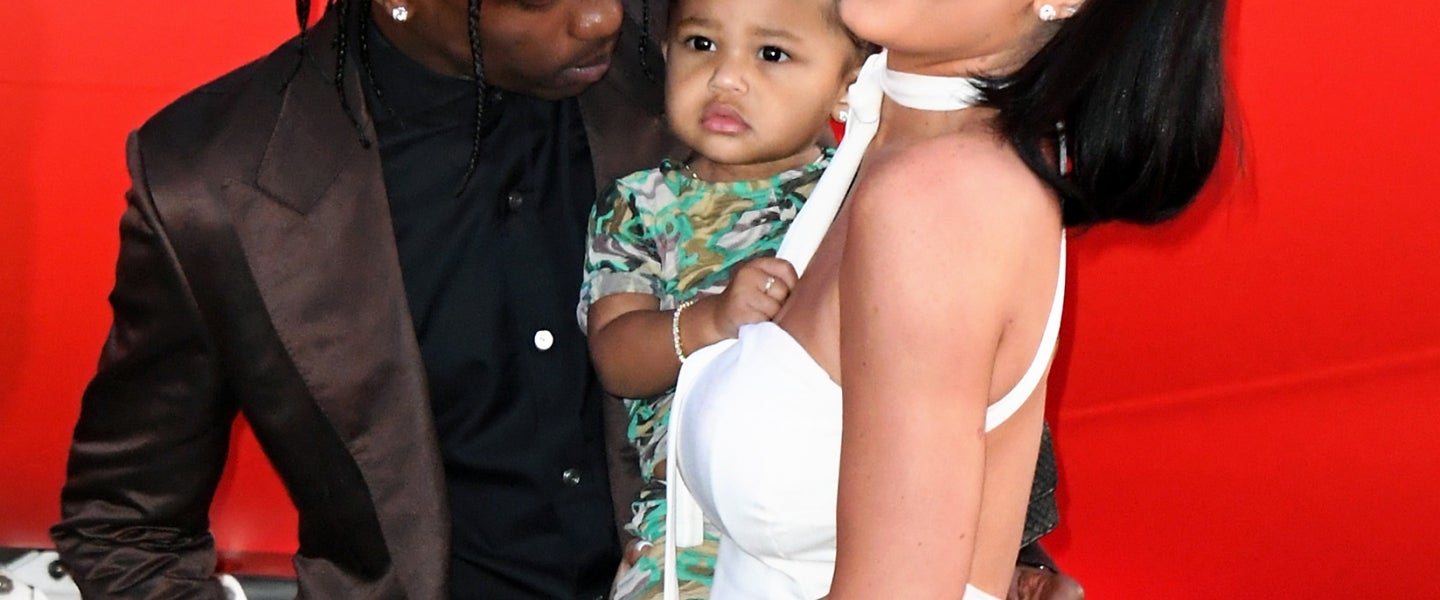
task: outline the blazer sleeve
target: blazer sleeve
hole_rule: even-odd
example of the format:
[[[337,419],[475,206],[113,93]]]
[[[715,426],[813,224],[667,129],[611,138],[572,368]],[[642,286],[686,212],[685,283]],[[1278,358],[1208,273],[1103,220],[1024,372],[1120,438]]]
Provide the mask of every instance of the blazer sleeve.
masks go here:
[[[235,407],[220,389],[215,349],[209,338],[200,311],[147,188],[137,136],[133,133],[127,146],[132,184],[120,225],[120,245],[115,284],[109,299],[114,317],[95,376],[84,391],[79,421],[75,428],[61,500],[62,520],[50,530],[64,563],[85,597],[124,598],[156,597],[225,598],[214,575],[216,556],[208,519],[211,500],[224,467]]]

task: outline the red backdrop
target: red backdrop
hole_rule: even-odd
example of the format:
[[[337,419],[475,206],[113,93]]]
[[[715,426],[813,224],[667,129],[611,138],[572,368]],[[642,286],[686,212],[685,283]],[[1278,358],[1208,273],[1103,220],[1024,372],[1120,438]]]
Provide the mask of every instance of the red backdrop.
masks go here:
[[[1440,201],[1430,169],[1440,151],[1440,54],[1433,21],[1416,12],[1336,1],[1231,0],[1230,63],[1244,143],[1243,176],[1221,178],[1190,213],[1174,223],[1152,228],[1097,227],[1073,242],[1069,304],[1050,408],[1062,469],[1062,527],[1046,540],[1064,567],[1083,581],[1094,598],[1199,598],[1344,597],[1347,589],[1374,598],[1439,597],[1432,572],[1440,554],[1440,391]],[[261,53],[294,32],[291,7],[282,0],[264,6],[195,2],[73,4],[23,0],[8,11],[17,22],[0,42],[0,184],[6,210],[0,235],[0,545],[48,547],[45,529],[55,518],[69,431],[105,332],[125,177],[122,146],[127,132],[175,96]],[[287,554],[294,546],[294,512],[243,428],[213,516],[224,549]]]

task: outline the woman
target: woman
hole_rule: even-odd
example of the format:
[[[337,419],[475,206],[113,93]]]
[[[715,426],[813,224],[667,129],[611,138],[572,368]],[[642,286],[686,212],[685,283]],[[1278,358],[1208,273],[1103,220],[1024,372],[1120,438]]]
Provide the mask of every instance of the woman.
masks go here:
[[[859,36],[888,49],[866,66],[851,94],[850,129],[827,174],[792,228],[781,254],[802,276],[775,321],[744,327],[737,340],[703,349],[686,362],[672,425],[675,538],[694,528],[682,505],[691,491],[723,535],[712,598],[992,598],[1006,595],[1042,425],[1045,384],[1063,297],[1064,228],[1115,220],[1150,223],[1173,216],[1190,203],[1216,163],[1224,119],[1219,43],[1225,3],[1213,0],[842,0],[841,17]]]

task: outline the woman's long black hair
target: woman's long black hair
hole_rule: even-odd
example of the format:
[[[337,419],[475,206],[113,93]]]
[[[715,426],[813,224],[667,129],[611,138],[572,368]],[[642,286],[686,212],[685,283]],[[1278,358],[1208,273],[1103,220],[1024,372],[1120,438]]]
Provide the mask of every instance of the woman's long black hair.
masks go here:
[[[1113,220],[1152,224],[1175,216],[1192,202],[1213,170],[1219,155],[1226,117],[1221,45],[1225,0],[1086,0],[1074,16],[1060,24],[1052,39],[1016,73],[988,81],[985,103],[999,109],[999,126],[1029,167],[1057,191],[1063,202],[1063,221],[1068,226],[1081,226]],[[1057,146],[1057,123],[1063,123],[1064,141],[1072,168],[1065,175],[1051,156]]]

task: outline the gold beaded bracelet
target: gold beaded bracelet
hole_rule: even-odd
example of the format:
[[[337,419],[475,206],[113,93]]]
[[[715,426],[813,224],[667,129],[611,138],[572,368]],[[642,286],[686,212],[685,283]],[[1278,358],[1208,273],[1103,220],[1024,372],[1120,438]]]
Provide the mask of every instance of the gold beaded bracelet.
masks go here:
[[[693,298],[678,305],[673,311],[671,328],[673,347],[678,360],[683,365],[686,359],[681,343],[680,320],[682,312],[696,302],[699,298]]]

